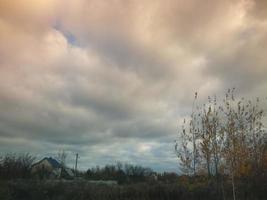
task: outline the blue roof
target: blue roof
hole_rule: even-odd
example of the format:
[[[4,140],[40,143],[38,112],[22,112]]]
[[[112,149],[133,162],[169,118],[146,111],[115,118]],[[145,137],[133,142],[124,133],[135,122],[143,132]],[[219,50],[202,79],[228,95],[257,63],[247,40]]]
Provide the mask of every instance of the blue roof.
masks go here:
[[[45,160],[46,160],[50,163],[53,168],[60,168],[61,166],[61,164],[55,159],[51,157],[47,158],[49,157],[46,157],[36,163],[32,165],[32,167],[39,164],[40,163],[41,163]]]
[[[51,157],[47,158],[43,158],[46,159],[47,159],[50,164],[55,168],[60,168],[61,166],[59,162]]]

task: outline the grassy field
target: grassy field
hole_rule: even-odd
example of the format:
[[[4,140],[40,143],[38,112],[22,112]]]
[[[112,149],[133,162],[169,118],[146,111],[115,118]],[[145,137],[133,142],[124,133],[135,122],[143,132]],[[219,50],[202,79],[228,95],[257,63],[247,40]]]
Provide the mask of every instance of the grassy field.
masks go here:
[[[3,200],[67,200],[151,200],[194,200],[223,199],[222,195],[216,192],[216,188],[214,184],[208,185],[200,183],[198,184],[189,184],[185,185],[173,183],[162,183],[158,182],[150,183],[139,183],[123,185],[92,184],[86,181],[51,181],[18,180],[14,181],[0,181],[0,199]],[[258,195],[252,192],[239,191],[238,199],[246,200],[255,200],[266,199],[265,191],[258,191]],[[225,188],[225,200],[232,199],[231,192],[231,186]]]

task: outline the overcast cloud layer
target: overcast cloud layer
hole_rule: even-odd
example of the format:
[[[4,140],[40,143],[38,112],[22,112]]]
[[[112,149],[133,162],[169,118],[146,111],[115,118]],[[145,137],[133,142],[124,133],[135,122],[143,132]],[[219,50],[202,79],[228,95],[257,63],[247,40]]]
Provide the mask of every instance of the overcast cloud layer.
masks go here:
[[[180,120],[188,115],[191,109],[192,98],[196,90],[204,100],[208,95],[223,94],[227,88],[236,87],[239,95],[265,96],[267,89],[267,0],[222,0],[218,1],[188,0],[108,0],[44,0],[0,0],[0,152],[30,152],[40,156],[55,155],[58,150],[64,149],[69,153],[68,162],[73,165],[74,152],[80,153],[80,168],[85,169],[91,166],[122,161],[151,167],[156,170],[178,171],[178,162],[173,151],[173,142],[177,135]]]

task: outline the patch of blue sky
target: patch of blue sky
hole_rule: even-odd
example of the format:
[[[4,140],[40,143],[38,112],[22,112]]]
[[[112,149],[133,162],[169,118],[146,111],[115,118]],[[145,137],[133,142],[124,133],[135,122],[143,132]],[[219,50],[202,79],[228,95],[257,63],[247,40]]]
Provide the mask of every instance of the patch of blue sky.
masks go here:
[[[77,43],[77,39],[74,34],[69,31],[65,30],[62,26],[59,20],[56,20],[55,25],[54,23],[53,28],[63,34],[66,39],[67,39],[68,43],[74,46],[79,46],[78,41]]]

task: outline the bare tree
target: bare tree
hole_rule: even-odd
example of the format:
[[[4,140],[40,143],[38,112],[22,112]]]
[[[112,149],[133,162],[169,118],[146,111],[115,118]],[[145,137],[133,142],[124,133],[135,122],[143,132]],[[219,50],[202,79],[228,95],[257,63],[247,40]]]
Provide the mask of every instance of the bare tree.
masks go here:
[[[61,167],[60,176],[61,177],[62,177],[64,169],[66,168],[66,163],[67,153],[63,150],[61,151],[59,151],[57,155],[57,159],[59,162]]]
[[[196,106],[197,98],[197,91],[194,98],[192,110],[188,124],[187,124],[185,118],[184,120],[181,133],[180,132],[180,137],[179,139],[175,141],[175,150],[176,154],[180,161],[180,165],[182,166],[182,169],[186,174],[191,175],[191,174],[196,175],[197,169],[199,162],[199,153],[198,142],[200,135],[200,124],[198,116],[200,114],[198,113],[199,109],[197,105]]]
[[[25,178],[29,178],[31,175],[31,166],[35,159],[35,157],[34,157],[28,153],[24,154],[18,154],[20,155],[9,153],[11,154],[7,154],[1,158],[0,165],[0,178],[8,179]]]

